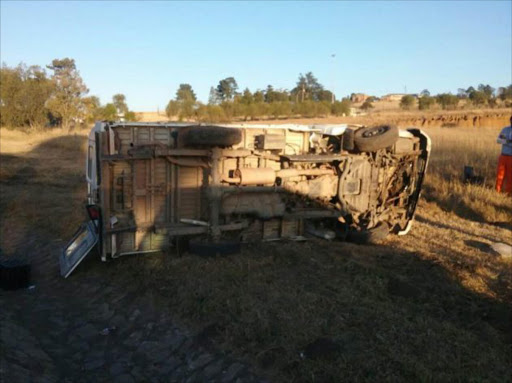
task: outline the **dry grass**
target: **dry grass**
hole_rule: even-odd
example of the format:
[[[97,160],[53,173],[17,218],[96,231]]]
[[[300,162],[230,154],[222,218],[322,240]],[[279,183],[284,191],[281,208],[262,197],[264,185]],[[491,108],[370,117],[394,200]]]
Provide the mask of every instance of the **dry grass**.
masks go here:
[[[428,129],[433,141],[433,152],[423,200],[420,204],[417,220],[409,236],[388,238],[381,246],[361,246],[340,242],[310,241],[305,243],[277,242],[246,246],[240,255],[214,259],[206,259],[188,255],[180,258],[165,255],[126,257],[107,266],[116,272],[152,291],[160,304],[170,307],[184,325],[200,332],[202,342],[211,341],[225,352],[246,359],[274,381],[314,382],[365,381],[508,381],[512,362],[512,267],[488,250],[492,242],[512,242],[511,227],[492,223],[512,221],[511,199],[492,190],[498,147],[495,142],[498,127],[485,129]],[[29,134],[1,130],[0,200],[0,247],[8,254],[15,254],[21,242],[67,239],[84,217],[85,183],[83,179],[85,132],[69,135],[60,132]],[[461,182],[462,166],[468,164],[487,178],[486,187],[465,185]],[[307,345],[319,339],[330,339],[336,347],[332,350],[328,344],[309,352]]]
[[[78,224],[85,216],[82,207],[86,197],[86,185],[84,180],[85,148],[88,131],[80,131],[69,135],[59,130],[27,133],[0,129],[0,190],[1,194],[0,205],[0,246],[5,253],[10,254],[16,253],[18,245],[31,236],[31,232],[56,239],[60,238],[67,239],[72,235]]]
[[[444,209],[463,217],[482,222],[512,222],[512,198],[494,191],[497,162],[501,146],[495,142],[501,127],[472,129],[464,128],[431,128],[425,131],[431,136],[433,145],[429,171],[424,194],[427,200],[431,200]],[[466,165],[474,168],[476,174],[486,177],[484,186],[463,184],[463,169]]]

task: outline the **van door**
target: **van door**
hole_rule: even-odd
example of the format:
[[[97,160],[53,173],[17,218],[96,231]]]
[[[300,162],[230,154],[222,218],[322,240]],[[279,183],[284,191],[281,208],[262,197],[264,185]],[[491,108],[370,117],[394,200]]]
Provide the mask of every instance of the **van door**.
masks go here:
[[[61,276],[67,278],[84,258],[85,258],[98,242],[98,236],[96,231],[96,227],[93,221],[89,221],[82,224],[75,234],[72,239],[67,245],[60,256],[60,266]]]

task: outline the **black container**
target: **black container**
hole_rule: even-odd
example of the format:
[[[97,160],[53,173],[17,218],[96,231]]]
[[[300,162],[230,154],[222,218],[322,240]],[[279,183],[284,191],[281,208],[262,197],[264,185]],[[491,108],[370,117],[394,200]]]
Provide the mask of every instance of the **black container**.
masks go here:
[[[27,288],[30,284],[30,275],[31,269],[30,264],[24,261],[17,259],[10,259],[4,257],[0,259],[0,288],[7,290],[14,290],[23,288]]]

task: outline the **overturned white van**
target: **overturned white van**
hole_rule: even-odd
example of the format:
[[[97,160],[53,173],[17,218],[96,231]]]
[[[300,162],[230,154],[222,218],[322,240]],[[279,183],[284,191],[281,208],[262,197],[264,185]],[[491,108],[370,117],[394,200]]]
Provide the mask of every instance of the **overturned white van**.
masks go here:
[[[66,278],[93,248],[97,247],[103,261],[128,254],[164,251],[190,242],[190,251],[202,254],[234,253],[242,242],[287,238],[298,239],[306,232],[329,239],[336,238],[369,241],[380,239],[389,233],[404,234],[410,229],[426,171],[430,150],[430,138],[419,129],[400,130],[393,126],[385,125],[370,127],[350,125],[209,125],[174,123],[97,122],[89,135],[86,166],[89,222],[84,223],[62,253],[60,261],[62,275]]]

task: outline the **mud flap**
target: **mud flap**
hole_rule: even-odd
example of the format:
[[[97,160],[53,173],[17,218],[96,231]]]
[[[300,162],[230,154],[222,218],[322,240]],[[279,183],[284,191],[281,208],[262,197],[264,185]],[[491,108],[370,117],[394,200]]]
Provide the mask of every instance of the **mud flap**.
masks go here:
[[[67,278],[84,258],[85,258],[98,242],[98,236],[96,232],[96,227],[92,220],[82,224],[75,234],[72,239],[67,245],[60,256],[60,269],[62,277]]]

